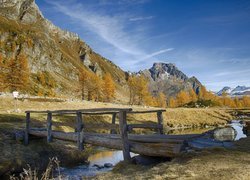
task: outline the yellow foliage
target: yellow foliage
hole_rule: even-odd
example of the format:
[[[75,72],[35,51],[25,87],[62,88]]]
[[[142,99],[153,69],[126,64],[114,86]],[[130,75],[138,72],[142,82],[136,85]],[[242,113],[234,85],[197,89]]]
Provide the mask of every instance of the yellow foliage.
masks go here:
[[[179,107],[180,106],[181,106],[190,102],[190,98],[188,93],[182,90],[183,91],[181,91],[177,94],[176,99]]]
[[[164,93],[162,92],[161,91],[158,95],[156,102],[157,100],[157,106],[160,107],[166,108],[167,105],[166,100],[167,99]]]
[[[104,81],[103,84],[103,90],[104,98],[107,99],[105,100],[109,102],[111,99],[115,97],[115,84],[110,74],[108,73],[104,75],[103,80]]]
[[[193,89],[192,89],[189,91],[190,101],[195,102],[198,100],[197,94],[195,93]]]
[[[176,107],[177,107],[177,103],[175,99],[172,97],[170,97],[169,102],[169,107],[173,108]]]
[[[154,101],[152,97],[150,97],[151,95],[148,89],[148,83],[147,79],[146,79],[142,76],[130,76],[128,80],[128,84],[130,93],[130,104],[136,104],[140,105],[144,104],[147,105],[156,104],[152,101]],[[153,102],[150,102],[151,101]]]
[[[16,57],[18,58],[11,58],[6,65],[6,75],[5,73],[6,82],[7,86],[10,91],[18,90],[20,91],[24,91],[28,88],[29,84],[30,70],[29,72],[28,61],[26,55],[22,54],[21,54]]]

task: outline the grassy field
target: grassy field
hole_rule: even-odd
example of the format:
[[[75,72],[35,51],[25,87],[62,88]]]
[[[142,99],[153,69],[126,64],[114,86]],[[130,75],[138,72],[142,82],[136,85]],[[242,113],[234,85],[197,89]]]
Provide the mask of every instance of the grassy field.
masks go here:
[[[226,124],[228,120],[233,118],[229,110],[220,108],[210,108],[206,109],[202,108],[198,109],[199,108],[168,108],[164,114],[164,127],[167,128],[197,127],[214,126]],[[136,110],[154,109],[149,107],[133,106],[124,105],[118,104],[106,103],[102,103],[86,101],[55,101],[53,102],[49,99],[34,99],[30,100],[26,99],[24,100],[19,100],[17,104],[19,112],[18,115],[24,115],[24,111],[29,110],[47,110],[70,109],[97,108],[105,107],[107,108],[111,107],[122,108],[132,108]],[[0,114],[13,114],[14,108],[14,100],[11,98],[0,98]],[[128,115],[128,122],[146,122],[144,121],[152,122],[156,122],[156,115],[148,114],[140,114],[136,115]]]

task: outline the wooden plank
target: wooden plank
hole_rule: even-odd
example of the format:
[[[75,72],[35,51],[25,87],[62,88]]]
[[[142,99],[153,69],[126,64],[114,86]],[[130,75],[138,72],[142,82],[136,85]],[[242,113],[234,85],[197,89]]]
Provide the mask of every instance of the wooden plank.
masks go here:
[[[134,111],[126,112],[129,114],[137,114],[148,113],[152,113],[163,112],[167,111],[164,109],[161,109],[157,110],[144,110],[138,111]]]
[[[50,112],[48,112],[47,117],[47,142],[52,142],[52,113]]]
[[[28,113],[30,112],[26,113],[26,127],[24,140],[24,144],[27,145],[29,144],[29,138],[30,124],[30,113]]]
[[[78,148],[81,152],[84,148],[83,143],[83,134],[82,130],[83,130],[82,113],[81,112],[77,112],[77,142]]]
[[[128,126],[128,130],[131,131],[136,128],[141,128],[156,129],[162,129],[163,128],[162,125],[156,124],[129,124]]]
[[[160,135],[158,134],[144,135],[128,134],[128,140],[131,141],[151,142],[153,143],[156,142],[182,142],[185,140],[187,140],[201,137],[204,135],[202,134],[196,134],[176,135]],[[65,133],[67,132],[53,131],[52,134],[53,138],[64,140],[75,141],[76,143],[77,139],[77,133],[73,132]],[[83,134],[84,138],[86,136],[104,137],[112,139],[121,139],[121,136],[118,134],[113,134],[93,133],[88,133],[84,132]],[[30,134],[43,137],[46,137],[47,135],[46,129],[42,128],[40,129],[35,128],[31,128],[30,130]],[[58,135],[56,136],[54,136],[54,132]]]
[[[122,146],[124,160],[126,161],[130,161],[131,159],[129,145],[127,127],[126,115],[126,111],[120,111],[119,114],[119,124],[121,136],[121,139],[123,147]]]
[[[171,143],[167,142],[159,143],[153,143],[137,142],[129,141],[130,145],[130,151],[136,153],[144,155],[152,156],[173,157],[177,156],[180,152],[183,146],[183,142],[177,143]],[[119,150],[123,149],[123,144],[120,136],[118,135],[111,135],[107,136],[104,133],[103,135],[99,134],[97,136],[90,133],[84,133],[83,138],[84,142],[90,144]],[[55,139],[67,140],[70,141],[74,141],[76,142],[78,138],[77,133],[65,133],[54,131],[52,132]],[[46,137],[46,131],[37,131],[30,130],[31,134]]]
[[[116,117],[117,113],[113,113],[112,116],[112,125],[115,125]],[[117,134],[116,130],[115,129],[111,129],[110,134]]]
[[[162,112],[157,112],[157,115],[158,125],[161,126],[158,130],[159,134],[163,134],[163,116]]]
[[[48,112],[61,114],[68,113],[73,113],[80,112],[84,113],[93,112],[111,112],[118,111],[116,112],[122,111],[126,111],[128,112],[133,110],[130,108],[93,108],[91,109],[85,109],[69,110],[63,110],[47,111],[35,111],[31,110],[27,111],[24,112],[35,113],[48,113]]]

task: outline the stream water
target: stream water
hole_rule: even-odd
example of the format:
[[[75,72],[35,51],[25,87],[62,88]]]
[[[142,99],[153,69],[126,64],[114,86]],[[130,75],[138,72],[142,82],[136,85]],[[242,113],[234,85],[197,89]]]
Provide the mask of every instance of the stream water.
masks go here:
[[[60,174],[66,179],[75,180],[82,179],[82,177],[89,177],[94,176],[98,174],[112,170],[113,166],[123,160],[123,158],[122,151],[115,151],[104,148],[97,147],[98,152],[88,157],[88,162],[83,162],[83,165],[78,166],[71,168],[63,168],[63,166],[60,170]],[[236,136],[231,140],[235,141],[239,140],[239,139],[247,137],[244,133],[243,130],[243,126],[240,121],[236,120],[233,120],[228,126],[232,127],[236,132]],[[205,132],[212,129],[205,128],[203,129],[191,129],[171,131],[170,133],[173,134],[181,134],[194,133],[201,132],[199,133]],[[131,157],[136,156],[136,154],[132,153],[131,152]]]

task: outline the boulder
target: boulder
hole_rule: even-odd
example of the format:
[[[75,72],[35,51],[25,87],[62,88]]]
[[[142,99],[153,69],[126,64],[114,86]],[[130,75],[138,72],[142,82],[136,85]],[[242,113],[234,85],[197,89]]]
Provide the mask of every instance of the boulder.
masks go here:
[[[109,168],[113,167],[113,164],[109,163],[105,163],[104,166],[105,168]]]
[[[235,129],[231,127],[226,127],[228,128],[221,128],[214,130],[213,135],[214,139],[218,140],[219,141],[233,141],[235,138],[237,134],[236,130]]]

